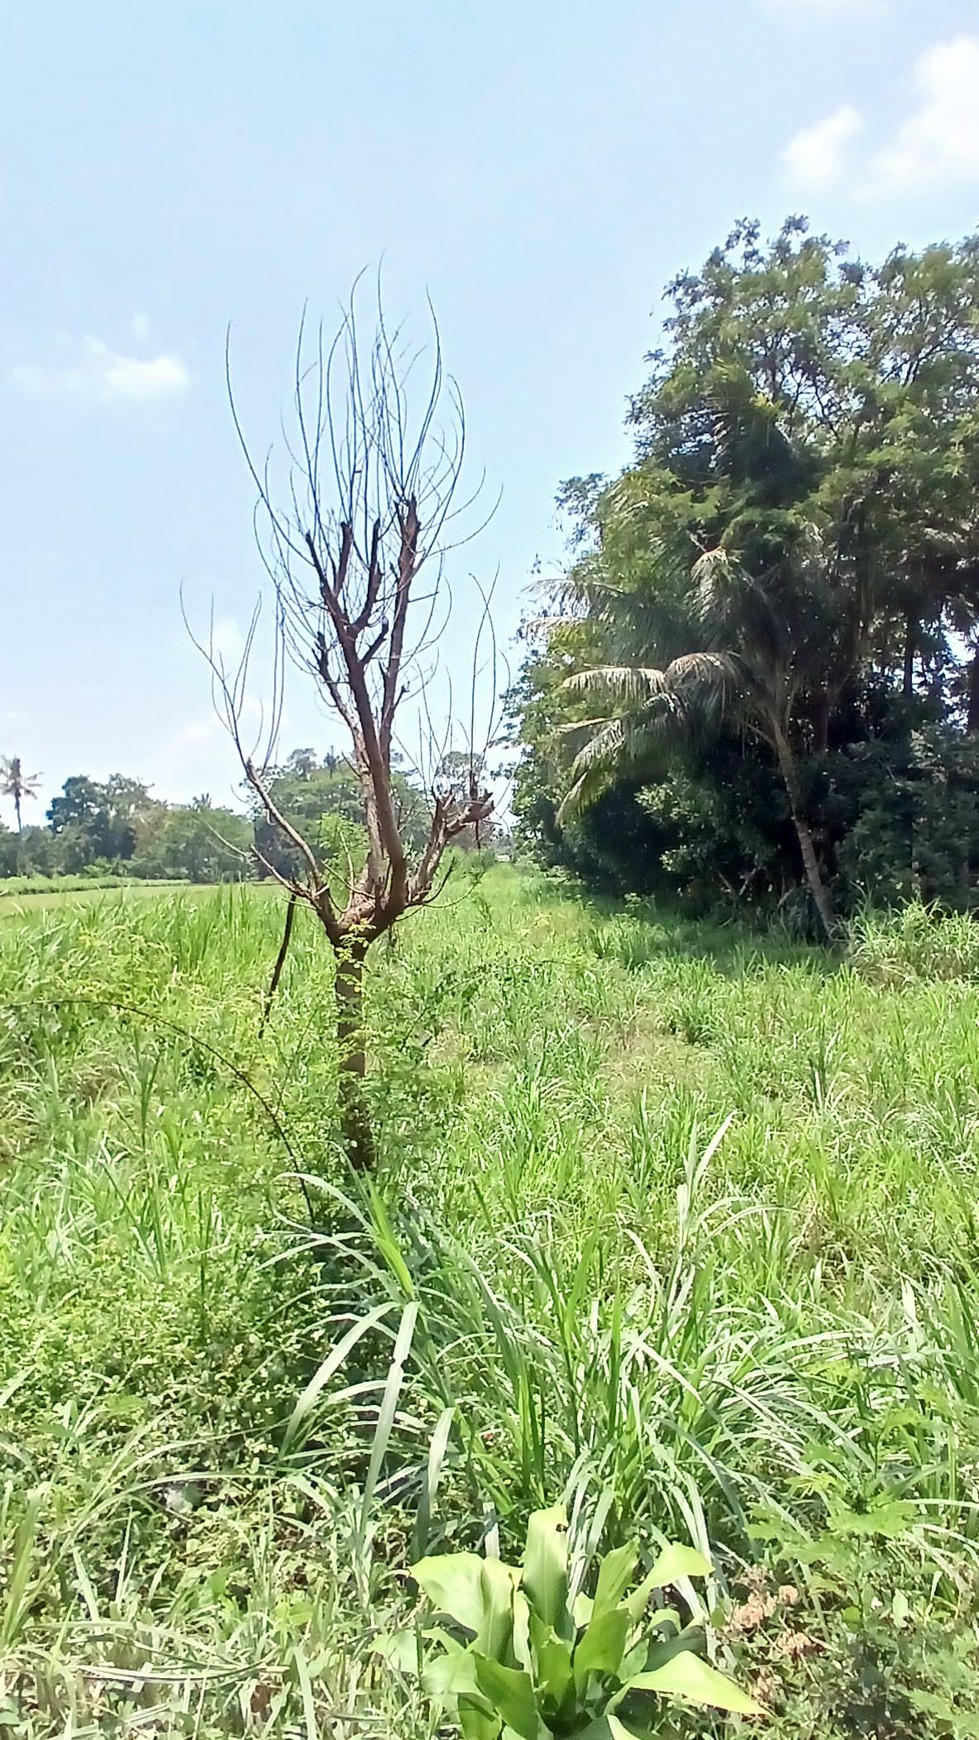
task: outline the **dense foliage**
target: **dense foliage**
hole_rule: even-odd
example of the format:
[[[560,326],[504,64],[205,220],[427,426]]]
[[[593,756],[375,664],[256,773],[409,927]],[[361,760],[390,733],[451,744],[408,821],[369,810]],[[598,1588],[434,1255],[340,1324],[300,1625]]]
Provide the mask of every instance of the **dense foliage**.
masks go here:
[[[575,479],[561,496],[574,526],[572,566],[550,590],[544,617],[528,627],[529,656],[511,702],[524,755],[516,779],[521,828],[542,856],[632,889],[668,886],[705,900],[788,899],[804,878],[825,930],[866,893],[883,899],[914,894],[969,908],[979,899],[979,236],[914,254],[900,247],[873,269],[794,219],[767,245],[754,224],[743,223],[700,271],[672,284],[665,345],[630,410],[636,459],[617,479]]]

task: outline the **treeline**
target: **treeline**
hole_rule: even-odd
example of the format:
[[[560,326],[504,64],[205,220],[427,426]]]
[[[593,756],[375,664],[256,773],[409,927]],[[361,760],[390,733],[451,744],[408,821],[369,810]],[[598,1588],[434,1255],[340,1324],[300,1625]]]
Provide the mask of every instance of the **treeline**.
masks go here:
[[[101,783],[82,775],[69,778],[47,808],[44,825],[24,825],[24,814],[34,797],[33,783],[14,758],[3,763],[5,793],[15,805],[21,826],[17,830],[0,826],[0,878],[19,876],[127,876],[204,883],[302,873],[275,824],[253,803],[248,813],[214,805],[207,793],[182,806],[162,802],[141,782],[118,774]],[[362,798],[356,777],[348,763],[331,755],[321,760],[311,748],[294,751],[268,778],[269,797],[315,847],[335,861],[339,878],[366,853]],[[393,775],[394,795],[404,819],[407,843],[420,849],[427,838],[429,798],[402,772]],[[443,781],[462,776],[447,756],[438,776]],[[460,846],[486,845],[485,835],[479,842],[462,838]]]
[[[541,858],[622,890],[670,890],[697,904],[776,905],[827,931],[857,902],[921,896],[962,908],[979,907],[979,236],[914,253],[900,247],[875,268],[793,219],[770,243],[745,222],[703,266],[670,285],[666,339],[629,411],[636,457],[620,476],[576,478],[560,497],[571,526],[571,560],[524,631],[529,653],[510,703],[515,739],[522,747],[514,800],[522,834]]]

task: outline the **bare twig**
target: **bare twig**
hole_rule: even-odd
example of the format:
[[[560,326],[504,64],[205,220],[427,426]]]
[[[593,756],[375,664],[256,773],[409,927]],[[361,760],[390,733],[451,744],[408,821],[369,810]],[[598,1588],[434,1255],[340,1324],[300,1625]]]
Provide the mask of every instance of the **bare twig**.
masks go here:
[[[259,466],[250,454],[231,384],[229,332],[226,367],[233,422],[257,491],[261,554],[275,593],[275,653],[272,706],[263,724],[263,754],[245,745],[243,727],[248,671],[258,619],[253,617],[240,666],[230,674],[210,642],[197,642],[211,670],[214,697],[258,806],[280,835],[303,875],[272,870],[288,891],[285,931],[266,1000],[263,1027],[284,965],[297,901],[303,899],[318,916],[336,953],[341,1111],[352,1162],[370,1165],[373,1152],[360,1083],[366,1065],[362,1029],[362,970],[366,950],[413,906],[428,905],[440,886],[439,869],[447,845],[471,831],[476,840],[494,805],[475,746],[477,685],[486,678],[496,693],[497,655],[490,613],[491,592],[482,591],[470,681],[466,777],[445,789],[436,776],[450,755],[451,722],[436,730],[427,693],[435,672],[421,661],[436,650],[447,619],[440,608],[449,597],[444,565],[446,531],[468,504],[457,501],[466,446],[465,416],[457,389],[444,373],[439,332],[433,312],[427,383],[415,396],[424,353],[408,349],[402,329],[387,326],[379,290],[374,335],[369,345],[360,338],[356,285],[331,345],[317,329],[314,353],[307,361],[307,313],[300,322],[294,365],[294,436],[284,433],[290,467],[283,492],[273,491],[270,460]],[[367,838],[366,860],[350,872],[345,905],[331,895],[327,862],[281,805],[270,768],[282,717],[284,656],[316,680],[328,705],[349,733],[351,765],[358,783]],[[410,855],[394,783],[398,712],[409,695],[427,725],[432,798],[427,838],[419,851]],[[419,590],[419,575],[430,564],[431,583]]]

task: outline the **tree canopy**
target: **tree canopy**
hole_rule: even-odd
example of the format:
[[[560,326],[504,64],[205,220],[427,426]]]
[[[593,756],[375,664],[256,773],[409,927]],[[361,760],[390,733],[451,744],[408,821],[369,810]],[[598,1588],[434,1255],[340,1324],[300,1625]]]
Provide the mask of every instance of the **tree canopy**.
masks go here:
[[[698,271],[669,286],[665,341],[629,411],[636,458],[619,477],[574,479],[561,494],[574,530],[571,566],[551,588],[513,704],[526,755],[517,778],[517,805],[526,833],[546,852],[574,859],[617,792],[637,823],[620,835],[625,857],[649,854],[666,880],[781,893],[804,875],[824,930],[860,888],[918,888],[959,902],[975,896],[979,858],[979,237],[911,252],[899,247],[875,268],[792,219],[767,243],[755,223],[742,223]],[[956,842],[945,841],[940,872],[931,838],[937,789],[955,792]]]

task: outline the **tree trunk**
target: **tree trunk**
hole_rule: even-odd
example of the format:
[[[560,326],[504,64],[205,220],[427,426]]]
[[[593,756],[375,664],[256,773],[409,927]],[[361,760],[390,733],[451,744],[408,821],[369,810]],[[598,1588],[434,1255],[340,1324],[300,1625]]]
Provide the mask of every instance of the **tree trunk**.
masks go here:
[[[979,645],[973,652],[970,675],[967,709],[967,730],[971,733],[979,733]]]
[[[21,797],[19,791],[14,791],[14,802],[16,822],[18,836],[22,836],[22,824]]]
[[[335,988],[337,1013],[338,1067],[338,1107],[341,1129],[349,1160],[354,1170],[369,1171],[373,1169],[376,1157],[369,1110],[365,1090],[366,1057],[363,1006],[363,975],[366,943],[345,941],[337,953]]]
[[[913,613],[909,611],[906,616],[903,671],[903,696],[907,701],[914,698],[914,661],[918,637],[919,625]]]
[[[790,746],[782,731],[776,729],[776,747],[779,764],[789,799],[792,818],[798,840],[807,881],[827,940],[834,941],[836,928],[827,892],[818,861],[810,827],[804,816],[798,772]]]

